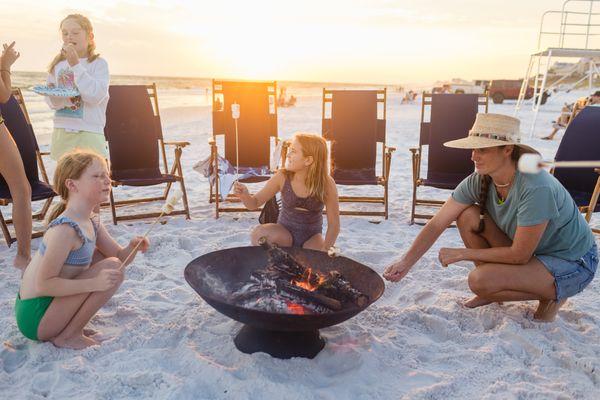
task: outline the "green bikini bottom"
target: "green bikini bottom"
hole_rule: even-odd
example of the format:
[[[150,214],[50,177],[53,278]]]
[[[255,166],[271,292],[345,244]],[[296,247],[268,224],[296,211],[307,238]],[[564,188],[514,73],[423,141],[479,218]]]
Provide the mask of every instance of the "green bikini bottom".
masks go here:
[[[17,325],[22,334],[28,338],[34,340],[39,340],[37,334],[39,324],[50,304],[54,298],[45,296],[22,300],[18,293],[15,304],[15,312]]]

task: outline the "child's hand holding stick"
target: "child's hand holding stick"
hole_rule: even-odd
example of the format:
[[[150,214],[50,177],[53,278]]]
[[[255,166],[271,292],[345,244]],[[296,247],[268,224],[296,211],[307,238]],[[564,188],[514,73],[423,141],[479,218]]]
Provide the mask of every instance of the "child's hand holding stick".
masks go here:
[[[149,246],[149,242],[147,237],[153,229],[157,222],[161,219],[164,214],[169,214],[173,211],[175,207],[182,197],[183,193],[179,189],[175,189],[171,195],[167,199],[165,203],[162,208],[161,213],[157,218],[152,224],[143,236],[132,239],[128,247],[133,249],[130,250],[128,255],[122,263],[120,269],[124,268],[129,260],[131,258],[136,254],[137,250],[141,247],[142,252],[145,252]]]

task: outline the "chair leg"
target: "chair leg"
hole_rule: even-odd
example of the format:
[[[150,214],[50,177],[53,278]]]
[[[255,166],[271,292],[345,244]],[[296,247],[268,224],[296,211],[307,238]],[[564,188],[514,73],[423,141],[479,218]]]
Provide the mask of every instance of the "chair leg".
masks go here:
[[[42,221],[45,218],[48,211],[50,207],[53,200],[54,196],[46,200],[43,206],[38,215]]]
[[[113,190],[111,190],[110,193],[110,203],[112,216],[114,225],[117,225],[117,218],[115,204],[113,193]]]
[[[599,176],[596,183],[594,190],[592,194],[588,208],[585,217],[586,221],[589,223],[591,219],[593,213],[597,205],[600,194],[600,176]]]
[[[182,198],[184,205],[184,209],[186,213],[186,219],[190,219],[190,214],[187,193],[185,186],[182,169],[181,163],[179,158],[177,158],[177,166],[180,176],[180,185],[182,192]]]
[[[0,212],[0,225],[8,247],[11,247],[11,245],[14,241],[10,234],[7,224],[5,220],[1,211]]]
[[[418,170],[420,163],[418,160],[419,155],[413,152],[412,157],[413,181],[412,202],[411,208],[411,212],[410,225],[414,224],[416,206],[417,194],[417,190]]]

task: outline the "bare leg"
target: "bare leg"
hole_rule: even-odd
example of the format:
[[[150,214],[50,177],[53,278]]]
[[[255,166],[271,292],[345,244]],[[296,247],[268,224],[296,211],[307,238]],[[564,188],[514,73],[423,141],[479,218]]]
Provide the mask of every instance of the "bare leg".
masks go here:
[[[559,128],[554,128],[552,132],[547,136],[541,138],[541,139],[546,140],[553,140],[554,137],[559,130]]]
[[[292,246],[293,239],[290,233],[286,228],[279,224],[267,223],[269,224],[263,224],[255,227],[251,233],[251,242],[254,246],[258,245],[258,242],[261,237],[266,237],[268,243],[275,244],[282,247],[287,247]]]
[[[466,247],[480,249],[493,247],[510,246],[512,242],[497,226],[489,217],[486,216],[483,233],[475,233],[479,226],[480,218],[479,208],[475,206],[471,206],[462,212],[457,219],[457,226],[462,239]],[[494,301],[482,298],[476,295],[463,304],[469,308],[475,308],[493,303]],[[483,263],[475,262],[476,267]]]
[[[309,238],[303,245],[303,248],[315,250],[322,251],[323,247],[324,241],[322,234],[318,233]]]
[[[109,300],[119,287],[120,283],[106,291],[86,293],[62,297],[55,297],[41,321],[38,330],[38,339],[45,341],[51,341],[58,347],[65,347],[77,349],[84,348],[98,343],[83,334],[83,328],[104,304]],[[108,268],[115,269],[120,268],[120,261],[114,257],[100,261],[79,275],[76,279],[92,278],[98,274],[100,270]]]
[[[12,217],[16,233],[18,247],[16,256],[14,262],[14,266],[18,268],[23,269],[27,266],[31,258],[31,245],[32,223],[31,200],[31,188],[25,173],[24,166],[17,147],[9,132],[3,123],[0,127],[0,148],[2,155],[0,158],[0,173],[4,178],[8,184],[12,199],[13,208]]]

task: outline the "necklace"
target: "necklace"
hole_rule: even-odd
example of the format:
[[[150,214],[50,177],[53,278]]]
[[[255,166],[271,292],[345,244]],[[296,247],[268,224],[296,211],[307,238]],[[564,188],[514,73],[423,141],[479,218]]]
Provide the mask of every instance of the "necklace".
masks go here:
[[[511,178],[508,183],[504,184],[497,184],[492,178],[492,181],[497,188],[504,188],[509,187],[512,183],[516,174],[516,170],[515,173]]]

